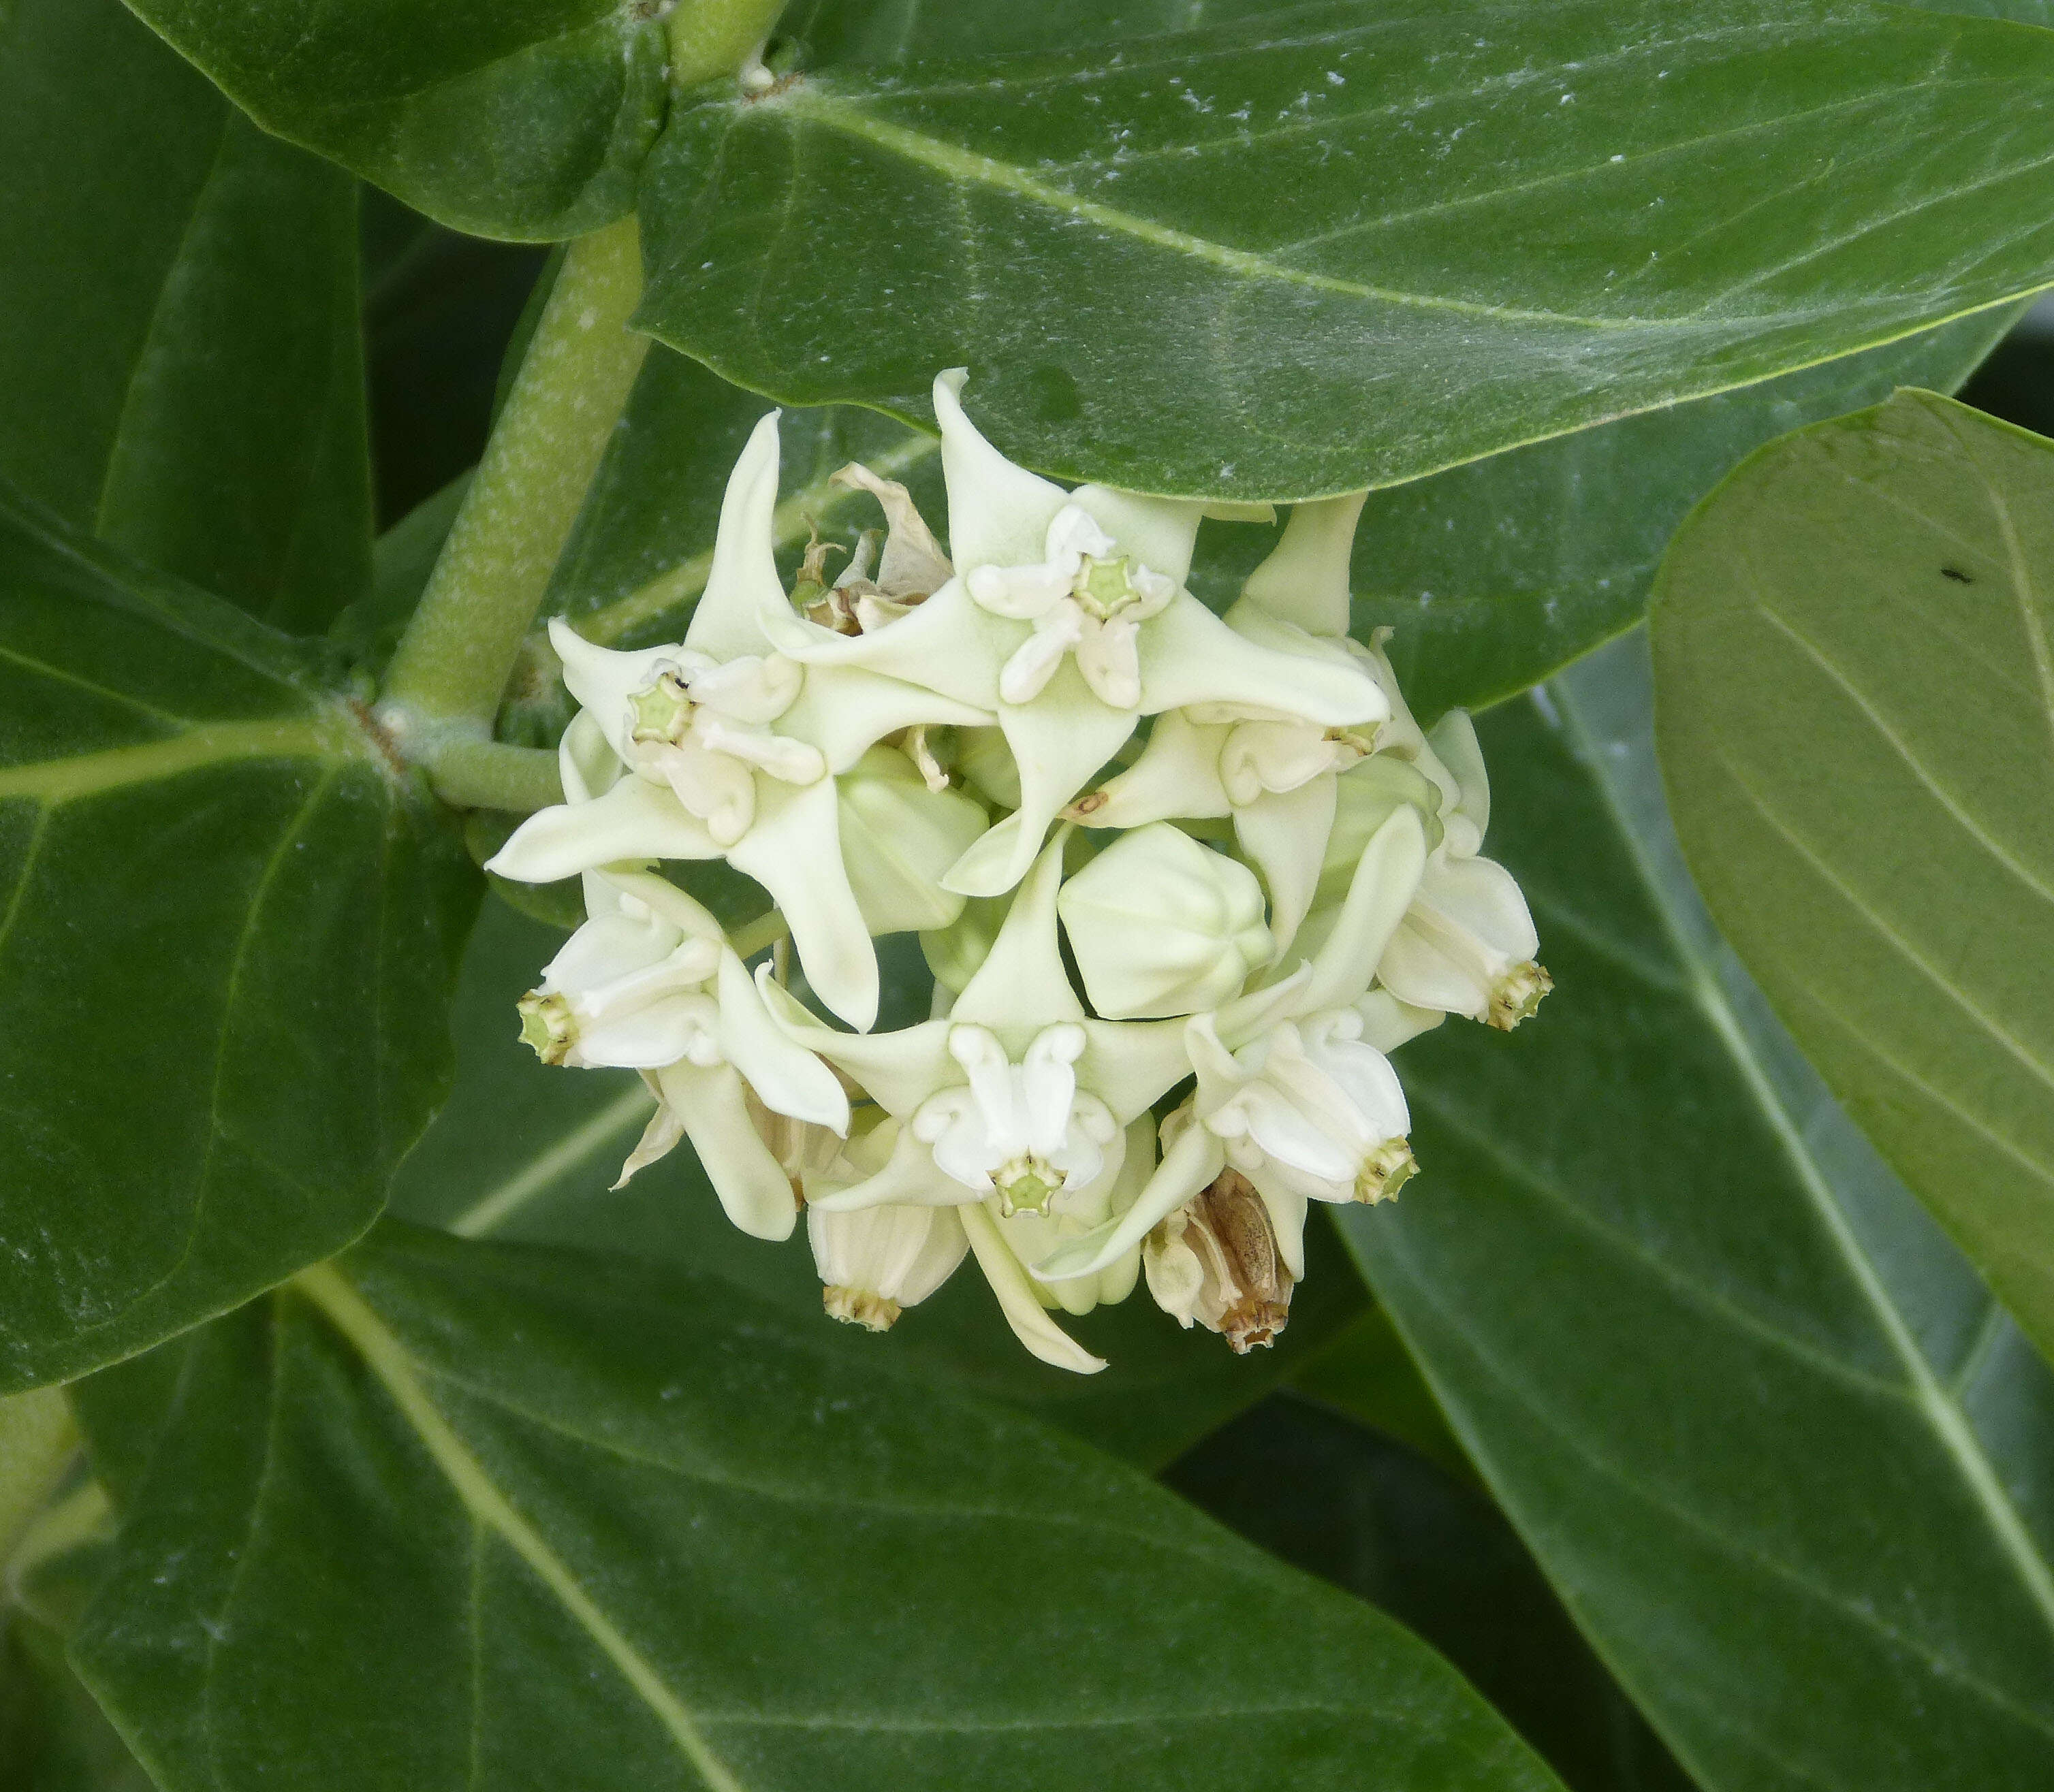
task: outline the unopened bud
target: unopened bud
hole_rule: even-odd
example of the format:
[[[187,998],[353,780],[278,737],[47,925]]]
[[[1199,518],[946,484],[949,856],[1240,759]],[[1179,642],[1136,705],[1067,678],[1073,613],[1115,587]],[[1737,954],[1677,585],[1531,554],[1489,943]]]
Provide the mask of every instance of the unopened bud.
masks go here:
[[[961,791],[935,788],[906,753],[893,748],[873,747],[839,782],[840,847],[852,887],[868,929],[874,934],[945,929],[961,914],[965,898],[943,887],[942,877],[989,824],[984,808]]]
[[[1260,883],[1248,867],[1208,848],[1169,823],[1155,823],[1123,836],[1063,886],[1057,906],[1088,993],[1098,1013],[1109,1019],[1156,1018],[1199,1012],[1229,1000],[1273,953]]]

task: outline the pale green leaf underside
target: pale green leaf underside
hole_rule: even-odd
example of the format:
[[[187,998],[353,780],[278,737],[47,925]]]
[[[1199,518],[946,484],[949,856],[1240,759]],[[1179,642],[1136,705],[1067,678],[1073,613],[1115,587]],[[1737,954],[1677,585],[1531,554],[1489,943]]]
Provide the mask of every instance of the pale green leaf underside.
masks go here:
[[[1350,1236],[1471,1453],[1594,1641],[1707,1792],[1923,1792],[1942,1784],[2037,1792],[2054,1739],[2054,1505],[2043,1465],[2054,1456],[2054,1377],[1982,1283],[1834,1106],[1704,918],[1666,826],[1653,762],[1643,650],[1637,639],[1605,650],[1483,727],[1494,775],[1493,843],[1529,895],[1557,991],[1510,1041],[1444,1028],[1400,1053],[1423,1174],[1394,1210],[1352,1216]]]
[[[1026,1420],[958,1403],[891,1370],[838,1366],[719,1283],[661,1278],[571,1253],[514,1252],[395,1229],[267,1303],[193,1336],[168,1423],[121,1537],[115,1568],[73,1646],[81,1671],[167,1789],[491,1785],[860,1792],[920,1785],[1037,1789],[1229,1787],[1283,1771],[1307,1792],[1544,1792],[1556,1783],[1448,1668],[1394,1623],[1237,1543],[1146,1480]]]
[[[1664,764],[1684,843],[1714,914],[1826,1078],[1886,1155],[1985,1271],[2043,1349],[2054,1348],[2054,815],[2046,796],[2054,775],[2054,446],[1930,395],[1906,393],[1881,407],[1788,438],[1747,462],[1679,535],[1662,574],[1655,635]]]
[[[919,417],[934,371],[970,363],[969,408],[1008,453],[1043,469],[1151,490],[1282,497],[1395,482],[1623,415],[1745,384],[1896,337],[2038,286],[2054,275],[2054,172],[2034,99],[2054,73],[2054,37],[2030,28],[1843,1],[1793,7],[1745,0],[1639,6],[1533,0],[1507,6],[1316,5],[1104,48],[966,63],[807,70],[759,100],[714,93],[676,108],[643,180],[649,328],[735,380],[795,403],[855,400]]]

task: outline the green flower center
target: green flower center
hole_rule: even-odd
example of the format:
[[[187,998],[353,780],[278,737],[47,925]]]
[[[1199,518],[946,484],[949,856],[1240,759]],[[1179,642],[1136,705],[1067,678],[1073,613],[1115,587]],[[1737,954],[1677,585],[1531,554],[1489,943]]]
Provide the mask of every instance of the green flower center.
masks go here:
[[[544,1064],[559,1065],[564,1063],[576,1039],[575,1024],[568,1001],[561,994],[545,994],[537,989],[521,998],[517,1008],[521,1019],[520,1040],[533,1050]]]
[[[1066,1173],[1053,1167],[1036,1154],[1029,1152],[1000,1167],[993,1177],[1000,1197],[1001,1215],[1009,1216],[1022,1211],[1046,1216],[1049,1201],[1064,1187]]]
[[[680,677],[674,672],[665,672],[647,687],[632,694],[628,699],[631,716],[631,739],[639,742],[681,744],[689,730],[695,705]]]
[[[1083,610],[1101,622],[1109,620],[1125,610],[1145,602],[1144,594],[1136,588],[1131,577],[1132,564],[1125,556],[1104,560],[1086,554],[1073,582],[1072,595]]]

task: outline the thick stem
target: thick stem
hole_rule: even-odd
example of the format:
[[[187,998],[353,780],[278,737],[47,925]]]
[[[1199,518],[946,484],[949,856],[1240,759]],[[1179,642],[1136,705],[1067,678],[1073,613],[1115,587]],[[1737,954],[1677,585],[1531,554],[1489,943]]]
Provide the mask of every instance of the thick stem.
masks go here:
[[[649,340],[626,327],[641,293],[638,222],[632,216],[573,243],[474,479],[388,672],[380,718],[408,759],[426,760],[432,739],[458,730],[487,737],[517,654],[643,361]]]
[[[455,808],[491,809],[525,815],[564,801],[557,754],[545,749],[521,747],[453,733],[430,743],[423,758],[436,795]]]
[[[681,0],[665,22],[670,45],[671,79],[675,86],[686,87],[735,74],[759,51],[785,6],[785,0]]]

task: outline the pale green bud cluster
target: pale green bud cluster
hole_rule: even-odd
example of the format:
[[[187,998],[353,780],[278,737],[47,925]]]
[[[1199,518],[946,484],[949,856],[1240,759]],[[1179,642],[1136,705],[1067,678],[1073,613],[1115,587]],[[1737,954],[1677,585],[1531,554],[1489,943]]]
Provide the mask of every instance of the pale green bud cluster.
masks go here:
[[[1529,914],[1511,878],[1481,854],[1489,789],[1466,717],[1419,729],[1380,649],[1347,637],[1348,564],[1359,498],[1300,505],[1233,610],[1216,616],[1184,587],[1204,505],[1049,482],[1003,459],[962,413],[958,372],[935,383],[950,535],[944,552],[903,488],[856,466],[836,476],[884,511],[834,580],[816,538],[789,593],[775,567],[777,425],[766,417],[730,480],[706,589],[683,642],[619,653],[552,628],[578,713],[560,754],[567,801],[519,828],[491,868],[532,882],[582,875],[588,917],[521,1005],[522,1036],[546,1063],[638,1069],[659,1103],[624,1177],[689,1139],[730,1218],[766,1240],[805,1227],[831,1315],[882,1330],[973,1257],[1016,1334],[1043,1361],[1080,1372],[1102,1367],[1056,1321],[1147,1287],[1179,1323],[1207,1325],[1240,1350],[1274,1339],[1302,1274],[1308,1203],[1388,1201],[1415,1169],[1405,1098],[1387,1052],[1450,1012],[1509,1027],[1545,992]],[[713,918],[658,866],[722,859],[765,886],[790,946],[747,964]],[[929,1019],[879,1032],[877,937],[916,933],[935,980]]]

